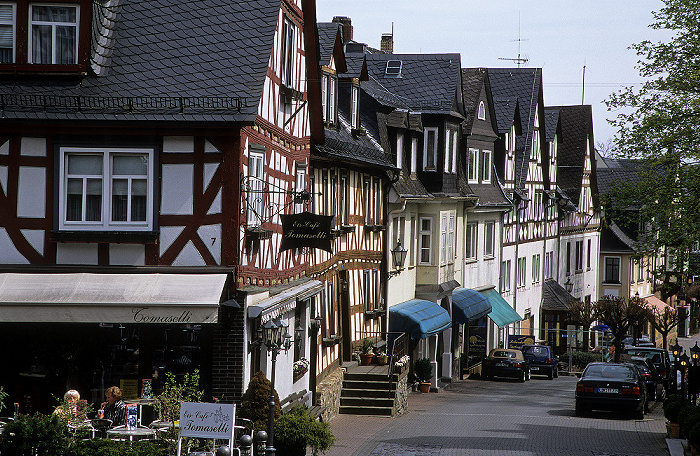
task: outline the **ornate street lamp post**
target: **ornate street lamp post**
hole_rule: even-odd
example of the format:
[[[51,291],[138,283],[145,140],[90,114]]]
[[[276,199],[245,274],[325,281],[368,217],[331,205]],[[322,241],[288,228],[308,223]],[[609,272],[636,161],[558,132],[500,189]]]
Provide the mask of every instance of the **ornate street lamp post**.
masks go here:
[[[680,370],[680,360],[679,358],[682,348],[678,343],[678,339],[676,339],[676,343],[674,345],[670,345],[669,348],[674,358],[673,369],[674,369],[674,379],[675,385],[674,390],[678,392],[678,385],[675,379],[677,376],[675,373],[676,371]]]
[[[689,381],[689,391],[691,392],[693,404],[695,404],[697,397],[698,380],[700,380],[700,368],[698,367],[698,363],[700,359],[700,348],[698,345],[697,340],[694,346],[690,348],[691,356],[692,366],[690,370]]]
[[[267,456],[274,456],[275,452],[274,443],[275,396],[275,382],[276,360],[277,356],[281,350],[287,352],[292,345],[291,337],[288,333],[288,324],[280,319],[274,320],[270,319],[262,327],[262,343],[266,346],[267,350],[271,355],[271,388],[269,404],[268,425],[268,435],[267,446],[265,452]]]
[[[685,374],[688,364],[689,359],[688,355],[684,352],[680,357],[681,375],[681,397],[684,402],[686,398],[686,387]]]
[[[388,276],[390,278],[394,276],[399,274],[403,269],[407,254],[407,251],[401,244],[400,238],[396,244],[395,248],[390,251],[392,258],[392,262],[394,267],[394,271],[389,271]]]

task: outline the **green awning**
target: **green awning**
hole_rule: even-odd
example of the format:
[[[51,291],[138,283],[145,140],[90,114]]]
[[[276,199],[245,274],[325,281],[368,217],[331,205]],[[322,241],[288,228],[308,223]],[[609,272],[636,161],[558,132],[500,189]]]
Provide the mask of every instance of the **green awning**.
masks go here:
[[[512,323],[523,320],[523,319],[504,299],[495,289],[490,289],[482,291],[482,292],[492,306],[492,311],[487,315],[499,328]]]

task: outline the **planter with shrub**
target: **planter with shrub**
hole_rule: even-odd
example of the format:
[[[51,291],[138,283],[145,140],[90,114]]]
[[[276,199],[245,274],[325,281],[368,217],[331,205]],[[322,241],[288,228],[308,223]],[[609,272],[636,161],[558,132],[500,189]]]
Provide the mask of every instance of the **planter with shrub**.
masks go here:
[[[318,421],[308,413],[306,406],[298,404],[291,408],[289,412],[283,415],[275,421],[274,438],[274,445],[280,454],[291,456],[306,455],[306,448],[310,447],[314,456],[327,451],[332,446],[335,441],[335,437],[332,432],[328,423]]]
[[[420,384],[421,393],[422,392],[426,393],[430,391],[430,381],[433,377],[432,368],[432,364],[429,358],[421,358],[416,361],[414,368],[414,373]]]
[[[678,438],[680,434],[679,418],[681,411],[683,408],[683,403],[679,395],[675,394],[671,394],[663,401],[663,410],[664,416],[669,422],[671,437]]]

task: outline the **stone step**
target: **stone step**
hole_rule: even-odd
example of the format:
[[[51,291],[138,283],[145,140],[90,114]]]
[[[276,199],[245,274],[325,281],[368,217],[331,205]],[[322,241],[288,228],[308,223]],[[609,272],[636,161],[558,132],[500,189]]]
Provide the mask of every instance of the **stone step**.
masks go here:
[[[343,380],[343,389],[369,390],[386,391],[395,391],[395,385],[391,385],[391,390],[388,382],[373,382],[350,380]]]
[[[394,404],[393,398],[383,398],[361,397],[341,397],[340,402],[341,407],[345,406],[352,407],[360,407],[364,408],[371,407],[375,407],[392,408]]]
[[[341,397],[361,397],[382,398],[393,399],[395,392],[393,391],[382,390],[372,389],[353,389],[343,388],[341,393]]]
[[[367,415],[378,415],[389,416],[393,415],[393,407],[388,407],[360,406],[362,407],[354,406],[342,406],[341,404],[339,411],[340,414]]]

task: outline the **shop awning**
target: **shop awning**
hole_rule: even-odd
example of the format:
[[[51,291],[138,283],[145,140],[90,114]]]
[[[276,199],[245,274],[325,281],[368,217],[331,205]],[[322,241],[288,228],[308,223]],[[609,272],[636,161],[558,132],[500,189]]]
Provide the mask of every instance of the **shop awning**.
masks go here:
[[[495,289],[489,289],[481,292],[488,300],[492,307],[492,311],[487,315],[498,327],[502,327],[508,324],[520,321],[523,319],[503,298]]]
[[[276,318],[285,312],[290,311],[296,307],[297,300],[304,300],[321,292],[323,288],[323,282],[316,280],[308,280],[298,285],[290,287],[281,292],[248,307],[248,318],[254,318],[261,317],[263,322]]]
[[[419,299],[414,299],[389,307],[389,326],[391,332],[404,332],[409,334],[412,339],[423,339],[435,334],[437,334],[451,327],[452,323],[449,313],[439,305],[433,302]]]
[[[644,298],[646,302],[648,307],[652,310],[657,313],[663,314],[667,308],[672,310],[673,308],[663,301],[659,299],[652,295]]]
[[[453,291],[452,298],[452,319],[454,323],[463,324],[473,322],[488,315],[492,310],[492,306],[486,297],[481,293],[472,289],[458,288]]]
[[[136,274],[52,273],[48,274],[30,273],[1,273],[0,278],[0,322],[64,322],[87,323],[215,323],[228,274]]]

